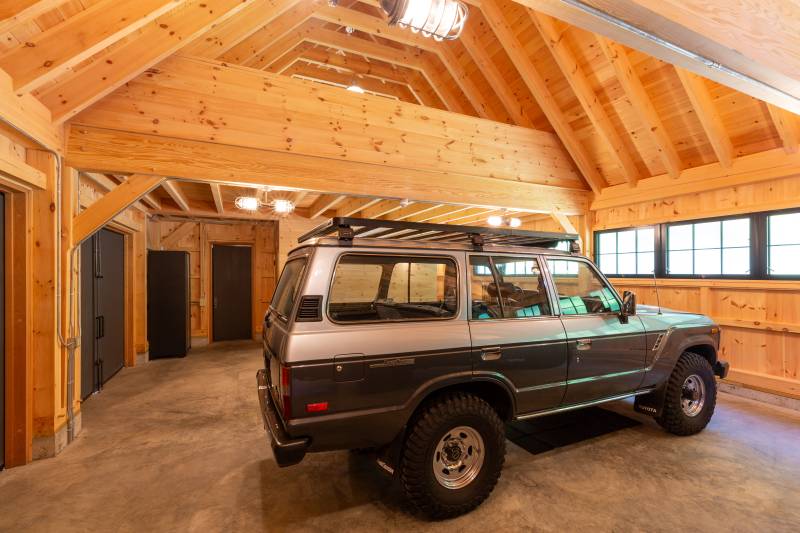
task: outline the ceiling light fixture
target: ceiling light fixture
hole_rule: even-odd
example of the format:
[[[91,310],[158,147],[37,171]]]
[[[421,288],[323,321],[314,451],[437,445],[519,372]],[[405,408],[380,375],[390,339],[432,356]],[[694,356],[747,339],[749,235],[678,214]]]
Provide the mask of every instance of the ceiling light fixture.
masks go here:
[[[436,40],[454,40],[460,36],[468,16],[468,6],[460,0],[380,0],[382,8],[389,17],[389,24],[411,29],[414,33],[418,32],[427,37],[432,37]]]
[[[260,205],[259,199],[257,197],[245,196],[241,196],[236,198],[234,203],[236,208],[243,210],[250,211],[256,211],[259,209]]]
[[[269,200],[269,190],[259,191],[258,196],[240,196],[235,199],[234,204],[236,208],[247,211],[254,212],[258,211],[263,206],[270,207],[274,213],[280,216],[285,216],[293,212],[295,208],[295,204],[290,200],[283,198],[277,198],[273,200]]]
[[[295,206],[293,202],[289,200],[285,199],[277,199],[272,202],[272,207],[275,212],[279,214],[288,214],[294,211]]]
[[[358,85],[354,82],[346,88],[348,89],[346,90],[356,93],[360,94],[364,94],[365,92],[363,88]]]
[[[522,223],[521,219],[514,217],[509,217],[505,215],[492,215],[487,218],[487,223],[491,226],[496,227],[503,226],[507,226],[511,228],[517,228],[521,227]]]

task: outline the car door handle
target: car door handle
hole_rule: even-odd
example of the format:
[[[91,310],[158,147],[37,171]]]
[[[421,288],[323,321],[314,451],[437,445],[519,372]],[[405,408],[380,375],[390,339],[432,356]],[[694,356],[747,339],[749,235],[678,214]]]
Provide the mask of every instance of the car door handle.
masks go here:
[[[500,359],[502,355],[502,350],[498,347],[496,348],[486,348],[482,350],[481,356],[482,360],[487,361],[492,361]]]
[[[580,350],[588,350],[590,349],[592,344],[592,340],[590,339],[579,339],[576,341],[577,349]]]

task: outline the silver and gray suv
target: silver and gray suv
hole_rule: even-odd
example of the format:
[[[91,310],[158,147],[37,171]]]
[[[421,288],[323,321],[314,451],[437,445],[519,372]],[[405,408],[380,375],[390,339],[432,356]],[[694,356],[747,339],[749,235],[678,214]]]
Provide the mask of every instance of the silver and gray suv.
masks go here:
[[[652,415],[667,431],[681,436],[697,433],[707,425],[716,406],[716,376],[725,377],[729,365],[718,359],[719,327],[705,316],[636,305],[634,294],[627,292],[621,298],[592,262],[577,253],[577,235],[355,219],[334,219],[305,236],[288,257],[264,323],[263,348],[266,367],[257,374],[261,408],[277,464],[284,466],[299,463],[307,452],[375,447],[382,467],[398,476],[409,501],[427,516],[441,518],[468,512],[488,497],[499,477],[505,454],[504,423],[571,410],[634,396],[636,410]]]

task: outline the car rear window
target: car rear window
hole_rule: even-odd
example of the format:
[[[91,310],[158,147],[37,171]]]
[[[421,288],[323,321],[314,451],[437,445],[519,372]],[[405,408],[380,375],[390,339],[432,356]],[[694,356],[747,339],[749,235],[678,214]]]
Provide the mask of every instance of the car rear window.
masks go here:
[[[295,299],[306,263],[306,258],[292,259],[286,263],[282,272],[272,299],[271,308],[284,320],[291,315],[295,305]]]
[[[376,322],[383,321],[445,319],[455,316],[458,306],[456,265],[452,259],[435,257],[419,257],[347,254],[343,256],[337,264],[328,300],[328,312],[331,319],[338,322]]]

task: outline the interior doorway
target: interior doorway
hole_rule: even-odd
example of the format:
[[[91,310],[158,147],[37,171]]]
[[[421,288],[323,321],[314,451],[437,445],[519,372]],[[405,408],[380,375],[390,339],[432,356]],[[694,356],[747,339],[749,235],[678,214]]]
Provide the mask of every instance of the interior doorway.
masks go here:
[[[93,393],[101,390],[102,386],[124,366],[125,336],[125,313],[124,309],[125,283],[124,267],[125,243],[123,235],[106,229],[101,229],[81,245],[81,395],[84,400]]]
[[[252,339],[252,302],[251,298],[252,274],[252,246],[214,245],[212,247],[212,341]]]

